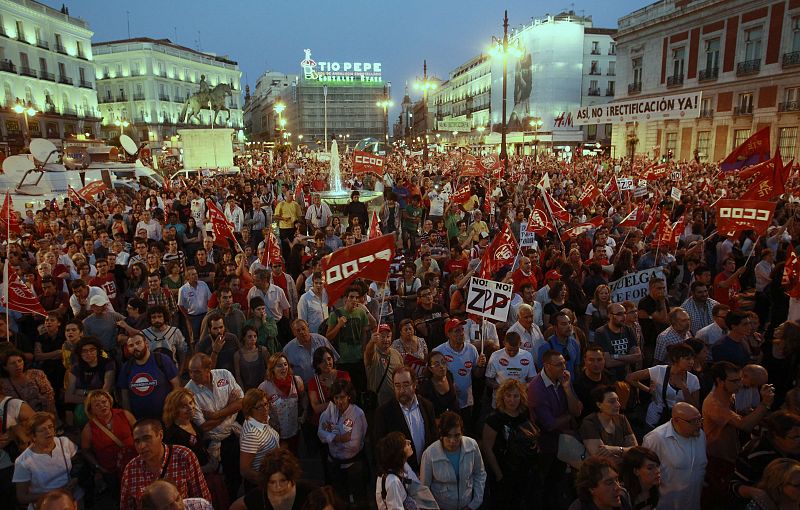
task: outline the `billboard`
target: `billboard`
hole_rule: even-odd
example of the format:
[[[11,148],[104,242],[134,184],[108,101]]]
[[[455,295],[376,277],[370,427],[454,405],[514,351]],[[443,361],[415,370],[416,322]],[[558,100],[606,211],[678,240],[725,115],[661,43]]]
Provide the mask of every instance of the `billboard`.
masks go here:
[[[378,62],[344,61],[316,61],[312,58],[310,49],[304,49],[305,57],[299,64],[303,70],[303,76],[305,80],[325,82],[357,82],[382,83],[382,64]]]
[[[583,125],[613,123],[623,123],[637,121],[680,119],[692,119],[699,118],[702,92],[698,92],[641,98],[598,105],[587,106],[575,110],[572,116],[575,125]]]

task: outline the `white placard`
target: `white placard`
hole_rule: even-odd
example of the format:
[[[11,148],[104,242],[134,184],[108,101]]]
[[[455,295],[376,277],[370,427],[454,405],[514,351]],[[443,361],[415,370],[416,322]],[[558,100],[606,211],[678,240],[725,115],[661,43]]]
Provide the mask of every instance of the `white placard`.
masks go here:
[[[643,270],[638,272],[626,275],[621,278],[610,283],[609,286],[611,290],[611,301],[617,303],[629,300],[635,303],[648,294],[649,282],[651,278],[664,278],[663,268],[659,266],[655,268]]]
[[[616,124],[638,121],[647,121],[692,119],[699,118],[702,93],[702,91],[689,93],[650,97],[611,102],[606,104],[587,106],[571,112],[574,126],[611,123]]]
[[[675,201],[680,201],[681,197],[681,192],[678,188],[674,187],[673,187],[670,194],[671,198]]]
[[[536,247],[538,250],[538,243],[535,238],[535,232],[526,232],[528,223],[529,222],[525,221],[520,223],[520,247]]]
[[[680,181],[682,178],[682,172],[679,170],[675,170],[671,172],[670,177],[672,181]]]
[[[467,313],[471,313],[491,319],[502,321],[506,321],[509,312],[511,300],[513,293],[513,283],[502,283],[473,276],[471,279],[466,306]]]
[[[628,191],[634,189],[634,183],[632,178],[618,178],[617,181],[618,187],[620,191]]]

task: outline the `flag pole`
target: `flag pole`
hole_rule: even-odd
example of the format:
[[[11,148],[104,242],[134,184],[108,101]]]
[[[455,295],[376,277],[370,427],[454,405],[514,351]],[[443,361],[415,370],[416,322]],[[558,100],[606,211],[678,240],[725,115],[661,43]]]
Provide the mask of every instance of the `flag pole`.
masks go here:
[[[5,286],[4,293],[6,322],[6,338],[8,342],[11,342],[10,335],[9,293],[9,269],[10,247],[10,223],[11,205],[9,202],[10,194],[7,189],[6,195],[7,215],[5,219],[7,229],[6,246],[6,257],[4,265],[4,280]]]
[[[550,215],[553,225],[556,230],[556,235],[562,247],[562,252],[565,252],[565,244],[561,238],[561,234],[560,230],[559,225],[560,220],[553,215],[551,207],[548,199],[543,188],[540,188],[540,193],[541,191],[543,201],[547,210]],[[563,254],[566,256],[566,253]]]

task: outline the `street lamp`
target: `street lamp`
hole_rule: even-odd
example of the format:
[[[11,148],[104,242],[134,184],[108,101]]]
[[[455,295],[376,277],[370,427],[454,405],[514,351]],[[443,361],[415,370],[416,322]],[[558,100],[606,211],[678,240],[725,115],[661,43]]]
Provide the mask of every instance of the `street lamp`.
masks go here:
[[[428,127],[427,122],[428,111],[427,104],[427,96],[429,90],[433,90],[437,88],[437,83],[428,79],[427,72],[427,63],[424,59],[423,68],[423,76],[422,80],[417,80],[414,84],[414,88],[422,91],[423,95],[424,125],[424,133],[427,137],[427,131]],[[427,139],[423,149],[423,159],[426,164],[428,160],[428,154]]]
[[[529,124],[533,128],[534,132],[534,150],[535,148],[534,157],[534,163],[538,162],[538,133],[541,128],[543,124],[543,120],[538,116],[531,119]]]
[[[25,130],[23,137],[23,142],[26,147],[29,145],[29,139],[30,137],[28,117],[34,117],[38,112],[32,104],[31,102],[23,103],[21,99],[17,98],[13,110],[24,118]]]
[[[502,40],[492,36],[492,45],[489,50],[490,55],[496,58],[502,58],[502,108],[501,131],[501,149],[500,158],[506,171],[508,167],[508,158],[506,144],[506,139],[507,123],[506,119],[507,75],[507,62],[509,57],[518,58],[522,56],[522,51],[517,47],[513,45],[509,48],[508,37],[508,22],[507,9],[504,13],[503,27],[504,31]]]
[[[274,104],[273,108],[274,112],[278,115],[278,124],[280,127],[280,131],[284,131],[286,124],[286,120],[282,116],[282,112],[285,110],[286,106],[280,99]]]
[[[383,98],[376,103],[376,107],[377,106],[383,109],[384,119],[384,141],[387,145],[389,141],[388,136],[388,109],[394,106],[394,104],[391,100],[388,94],[388,90],[386,85],[384,85],[384,91]]]

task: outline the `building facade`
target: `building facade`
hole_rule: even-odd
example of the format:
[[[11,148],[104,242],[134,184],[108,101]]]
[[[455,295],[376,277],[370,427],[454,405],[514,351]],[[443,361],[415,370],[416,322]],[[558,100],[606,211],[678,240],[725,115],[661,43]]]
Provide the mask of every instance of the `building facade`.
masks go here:
[[[681,93],[703,91],[699,118],[615,123],[612,142],[620,155],[643,154],[656,157],[672,152],[676,159],[688,160],[695,157],[703,161],[718,161],[758,129],[769,125],[773,151],[778,146],[785,160],[800,157],[798,135],[800,123],[800,0],[696,0],[662,0],[619,19],[617,50],[623,64],[617,66],[618,83],[615,100],[655,97]]]
[[[198,118],[186,124],[181,116],[188,98],[199,90],[202,78],[210,90],[223,83],[231,87],[231,95],[226,98],[229,115],[222,111],[218,116],[216,126],[233,128],[243,137],[243,120],[241,90],[241,74],[237,62],[214,54],[201,52],[172,43],[169,39],[150,39],[145,37],[97,43],[92,45],[96,63],[97,95],[103,119],[102,130],[104,137],[111,139],[119,136],[123,130],[136,141],[157,143],[173,139],[179,128],[195,125],[210,126],[211,112],[207,109],[202,110]],[[128,127],[119,124],[127,121]]]
[[[95,72],[91,43],[92,32],[85,21],[31,0],[0,0],[0,78],[3,96],[0,105],[0,130],[5,147],[15,153],[23,148],[27,140],[34,138],[48,138],[58,144],[64,139],[96,136],[100,122],[94,78]],[[14,109],[18,102],[35,114],[17,113]]]
[[[267,71],[257,80],[255,89],[252,95],[246,94],[243,114],[244,118],[245,130],[250,141],[263,141],[272,140],[275,136],[279,118],[286,114],[288,128],[290,133],[293,126],[289,125],[288,120],[294,118],[291,111],[285,111],[278,115],[275,110],[275,104],[284,104],[284,97],[288,100],[289,104],[295,104],[293,100],[296,96],[296,89],[298,81],[298,74],[286,74],[275,71]]]
[[[451,71],[448,79],[429,95],[429,106],[435,118],[435,130],[440,142],[457,144],[477,144],[490,122],[491,95],[492,79],[491,73],[492,69],[490,57],[486,54],[480,54]]]

